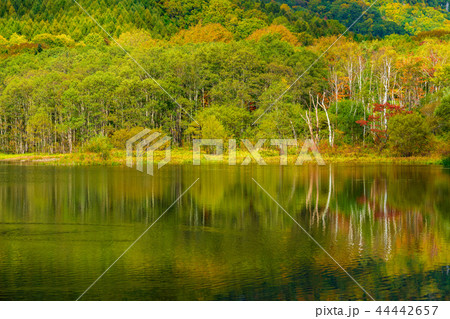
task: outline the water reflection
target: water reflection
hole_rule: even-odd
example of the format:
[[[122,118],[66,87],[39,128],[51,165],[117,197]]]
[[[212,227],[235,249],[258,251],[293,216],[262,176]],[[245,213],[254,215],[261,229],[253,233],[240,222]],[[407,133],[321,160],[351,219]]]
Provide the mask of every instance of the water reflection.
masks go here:
[[[0,299],[11,300],[75,300],[123,251],[149,225],[199,176],[199,181],[85,297],[89,299],[108,300],[122,299],[137,300],[340,300],[369,299],[316,244],[252,181],[253,177],[376,299],[407,299],[446,300],[450,291],[448,244],[450,240],[449,215],[450,175],[440,167],[380,165],[363,166],[245,167],[212,166],[194,167],[171,166],[162,170],[154,178],[126,168],[17,166],[3,165],[0,170]]]

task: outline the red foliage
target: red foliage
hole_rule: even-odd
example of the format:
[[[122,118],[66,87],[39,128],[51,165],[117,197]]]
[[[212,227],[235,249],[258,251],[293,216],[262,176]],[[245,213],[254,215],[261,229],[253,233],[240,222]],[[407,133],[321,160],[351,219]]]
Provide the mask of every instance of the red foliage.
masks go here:
[[[376,142],[383,141],[385,142],[387,139],[387,121],[394,116],[401,114],[408,114],[413,112],[407,111],[405,107],[388,103],[382,104],[375,103],[373,106],[372,114],[368,116],[367,120],[362,119],[355,122],[361,126],[367,126],[371,131]]]
[[[355,122],[361,126],[366,126],[368,123],[368,121],[366,120],[361,119],[361,120]]]
[[[245,102],[245,104],[247,108],[250,112],[252,112],[256,110],[256,103],[253,101],[247,102],[249,101]]]

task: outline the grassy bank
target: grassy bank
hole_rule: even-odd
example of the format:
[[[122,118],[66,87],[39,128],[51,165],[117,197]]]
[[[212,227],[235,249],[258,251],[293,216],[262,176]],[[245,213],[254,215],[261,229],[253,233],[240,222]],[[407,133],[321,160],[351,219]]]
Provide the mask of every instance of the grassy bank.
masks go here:
[[[0,154],[0,162],[23,163],[29,163],[47,165],[87,166],[92,165],[126,166],[126,151],[112,150],[107,156],[95,153],[90,153],[84,152],[68,154]],[[322,157],[326,163],[386,163],[409,164],[443,164],[444,160],[440,154],[432,154],[427,156],[413,157],[397,157],[384,154],[379,154],[369,151],[347,151],[345,152],[334,151],[322,153]],[[190,165],[193,163],[193,159],[192,150],[179,148],[172,149],[170,165],[179,165],[183,164]],[[260,154],[266,163],[270,165],[274,165],[279,164],[280,160],[279,153],[274,150],[261,150]],[[245,151],[238,150],[236,154],[236,161],[239,166],[249,153]],[[221,160],[207,161],[202,158],[202,164],[212,163],[221,164],[228,164],[228,156],[226,153]],[[298,154],[293,152],[288,155],[288,163],[293,166],[297,158]],[[155,153],[155,162],[161,160],[165,155],[164,151],[159,151]]]

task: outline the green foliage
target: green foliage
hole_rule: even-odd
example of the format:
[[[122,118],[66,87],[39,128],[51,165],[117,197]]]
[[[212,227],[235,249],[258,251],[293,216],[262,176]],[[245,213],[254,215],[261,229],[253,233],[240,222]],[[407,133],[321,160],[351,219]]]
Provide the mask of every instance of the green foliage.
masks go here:
[[[204,139],[226,139],[227,137],[227,133],[225,129],[222,124],[218,121],[214,115],[212,115],[207,117],[201,122],[203,123],[201,129],[201,137]]]
[[[256,45],[264,58],[269,61],[279,60],[280,59],[284,59],[289,56],[293,55],[295,53],[294,48],[290,44],[286,42],[281,40],[281,35],[277,34],[267,34],[263,35]]]
[[[105,41],[105,39],[100,35],[96,33],[90,33],[84,38],[84,42],[87,46],[100,47],[106,44]]]
[[[126,148],[126,144],[127,140],[128,140],[140,132],[145,129],[142,127],[134,127],[136,128],[128,129],[120,129],[114,132],[110,139],[112,146],[117,149],[123,150]]]
[[[75,45],[75,42],[71,37],[64,34],[53,36],[55,35],[47,34],[40,34],[35,36],[32,40],[33,43],[42,44],[44,44],[50,47],[71,47]]]
[[[429,31],[436,29],[443,28],[448,21],[446,17],[446,14],[440,11],[422,4],[417,4],[387,3],[382,7],[381,11],[388,19],[405,28],[405,30],[411,34],[418,34],[424,31]]]
[[[435,115],[439,120],[439,127],[442,132],[446,134],[450,133],[450,91],[448,94],[443,97],[439,105],[436,109],[435,111]]]
[[[450,156],[448,156],[442,159],[442,165],[445,167],[450,168]]]
[[[43,108],[39,108],[41,109],[34,110],[28,121],[27,130],[27,138],[29,142],[32,146],[34,150],[44,152],[51,152],[51,146],[49,142],[48,144],[49,137],[52,133],[52,126],[51,119],[48,113]]]
[[[424,32],[413,38],[394,22],[385,20],[381,14],[390,4],[384,0],[372,8],[365,18],[355,24],[348,36],[337,39],[347,26],[367,8],[366,2],[351,0],[284,1],[192,0],[143,0],[138,2],[113,0],[86,2],[85,7],[120,44],[124,46],[148,74],[139,67],[115,45],[109,45],[110,39],[71,1],[60,2],[11,0],[10,4],[0,3],[0,151],[17,153],[30,152],[70,152],[96,136],[110,136],[114,147],[122,149],[134,128],[150,128],[172,136],[176,144],[190,143],[193,137],[269,138],[314,138],[317,143],[362,144],[376,129],[385,131],[387,127],[382,116],[376,120],[377,126],[367,124],[365,131],[356,121],[366,122],[373,115],[372,104],[376,101],[408,106],[408,110],[414,110],[434,99],[449,85],[448,38],[446,31]],[[449,134],[448,98],[444,97],[434,113],[434,106],[427,115],[436,135]],[[202,126],[194,125],[187,113],[198,120]],[[420,5],[442,6],[441,2],[432,3],[428,1]],[[407,12],[401,11],[401,18],[411,19]],[[163,91],[161,87],[178,101],[182,108]],[[394,33],[388,37],[371,41],[372,37],[382,37]],[[408,0],[408,5],[417,6],[416,2]],[[251,124],[262,114],[255,126]]]
[[[310,1],[288,0],[283,1],[199,0],[142,0],[138,2],[129,0],[93,0],[82,4],[86,11],[96,18],[109,33],[117,37],[123,32],[139,29],[147,30],[153,38],[166,39],[181,30],[201,23],[219,23],[235,34],[236,38],[241,39],[256,26],[265,27],[257,19],[269,25],[273,22],[284,25],[294,32],[306,32],[314,37],[341,33],[367,8],[367,4],[357,0],[324,0]],[[28,40],[41,33],[59,34],[67,33],[73,40],[80,41],[92,32],[93,25],[89,17],[81,12],[79,7],[72,1],[49,2],[44,0],[25,1],[21,0],[11,0],[11,2],[0,1],[0,34],[8,38],[14,33],[22,33]],[[379,6],[374,6],[366,15],[366,17],[354,25],[353,32],[371,36],[383,36],[394,33],[402,33],[404,29],[394,22],[383,19]],[[431,12],[429,6],[426,13]]]
[[[345,133],[340,139],[336,139],[336,142],[343,142],[349,144],[353,144],[358,141],[362,139],[364,130],[365,129],[355,122],[364,117],[364,106],[359,103],[354,103],[356,102],[348,100],[344,100],[337,103],[337,106],[334,102],[329,110],[332,121],[336,123],[335,126],[336,130],[340,132]]]
[[[204,14],[205,18],[205,22],[210,23],[219,23],[226,26],[236,17],[233,14],[233,3],[228,0],[210,0],[210,3]]]
[[[186,132],[186,134],[190,134],[193,138],[200,139],[198,138],[205,139],[227,139],[229,136],[226,130],[220,121],[213,115],[202,114],[198,117],[198,121],[201,126],[196,123],[192,123]]]
[[[238,39],[244,39],[248,37],[254,32],[259,29],[264,29],[262,28],[267,27],[267,23],[264,21],[260,19],[256,18],[252,18],[248,19],[244,19],[238,23],[237,27],[236,28],[235,37]]]
[[[89,152],[98,154],[103,158],[101,159],[107,160],[110,156],[110,152],[112,148],[112,146],[108,137],[100,135],[92,138],[86,143],[84,144],[83,149],[84,152]]]
[[[429,130],[423,117],[416,113],[409,114],[403,114],[392,117],[389,121],[389,130],[388,128],[389,139],[388,143],[392,151],[396,154],[402,156],[422,155],[429,150]]]

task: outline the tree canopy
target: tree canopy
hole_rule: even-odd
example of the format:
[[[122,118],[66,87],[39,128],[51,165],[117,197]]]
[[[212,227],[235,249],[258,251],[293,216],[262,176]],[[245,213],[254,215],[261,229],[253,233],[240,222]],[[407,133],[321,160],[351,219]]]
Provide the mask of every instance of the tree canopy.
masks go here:
[[[138,127],[146,127],[170,134],[178,145],[187,144],[200,134],[225,136],[239,140],[246,138],[312,138],[317,144],[326,143],[332,147],[340,143],[367,144],[388,143],[390,118],[409,112],[423,112],[426,123],[434,123],[432,133],[440,138],[446,134],[449,75],[449,31],[445,30],[448,15],[441,1],[380,2],[343,37],[338,36],[369,6],[363,1],[340,0],[290,1],[210,0],[124,1],[110,0],[86,1],[81,3],[115,39],[111,39],[71,1],[21,1],[9,0],[0,3],[0,152],[71,152],[99,136],[120,139]],[[437,19],[427,28],[404,24],[402,18],[414,14],[406,6],[437,12],[444,20]],[[117,46],[115,41],[129,52],[133,60]],[[392,8],[397,15],[390,20],[389,12]],[[187,113],[198,120],[200,127]]]

